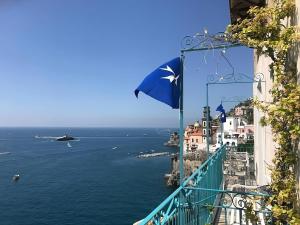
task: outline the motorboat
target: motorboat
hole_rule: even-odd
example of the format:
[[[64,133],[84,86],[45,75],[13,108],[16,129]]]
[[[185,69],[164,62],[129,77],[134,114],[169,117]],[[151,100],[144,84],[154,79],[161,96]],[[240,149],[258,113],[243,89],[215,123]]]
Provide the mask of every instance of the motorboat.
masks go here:
[[[16,182],[20,179],[20,176],[21,175],[17,174],[13,176],[12,179],[12,180]]]
[[[71,136],[67,135],[64,135],[64,136],[56,138],[56,141],[66,141],[75,140],[75,138]]]

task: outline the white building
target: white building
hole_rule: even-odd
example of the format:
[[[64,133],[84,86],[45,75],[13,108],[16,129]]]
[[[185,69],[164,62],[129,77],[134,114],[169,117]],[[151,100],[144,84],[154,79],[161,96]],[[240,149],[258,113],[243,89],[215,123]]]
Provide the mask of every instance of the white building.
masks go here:
[[[228,117],[227,116],[226,121],[227,122],[223,123],[223,131],[230,132],[235,132],[237,129],[240,123],[240,117]]]
[[[223,144],[226,144],[230,146],[237,146],[238,142],[239,135],[240,135],[237,131],[239,126],[241,122],[241,118],[239,117],[227,117],[225,123],[223,123],[223,132],[221,132],[221,126],[217,131],[217,147],[219,147],[221,146],[221,142],[223,139]]]

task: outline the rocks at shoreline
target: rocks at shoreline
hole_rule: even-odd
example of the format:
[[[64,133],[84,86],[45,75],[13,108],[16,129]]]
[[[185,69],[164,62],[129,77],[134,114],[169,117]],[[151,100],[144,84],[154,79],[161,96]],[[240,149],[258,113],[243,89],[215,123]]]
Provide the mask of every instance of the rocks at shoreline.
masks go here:
[[[164,143],[165,146],[174,147],[179,147],[180,139],[180,138],[177,132],[173,132],[170,136],[169,142],[168,140],[166,143]]]
[[[206,151],[204,151],[200,150],[200,151],[192,153],[186,154],[184,157],[184,170],[185,178],[190,176],[197,169],[198,169],[201,164],[206,160],[207,156],[207,155]],[[175,186],[175,187],[179,186],[180,182],[179,163],[179,159],[177,154],[171,157],[172,169],[172,170],[170,174],[165,174],[165,177],[167,186]]]

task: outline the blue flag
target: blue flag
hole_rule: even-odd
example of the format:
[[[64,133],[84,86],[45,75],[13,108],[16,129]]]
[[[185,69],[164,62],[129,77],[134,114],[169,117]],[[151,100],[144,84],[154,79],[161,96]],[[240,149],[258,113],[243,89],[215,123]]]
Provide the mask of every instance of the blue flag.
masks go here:
[[[216,111],[222,112],[225,111],[221,103],[217,108]]]
[[[227,122],[226,121],[226,115],[225,111],[221,113],[220,117],[220,121],[223,123]]]
[[[179,108],[180,88],[180,58],[178,57],[162,65],[148,75],[138,87],[135,91],[136,98],[141,91],[148,95],[157,100],[165,103],[171,106],[172,108],[177,109]]]
[[[226,122],[226,114],[224,109],[221,103],[217,108],[216,111],[217,111],[221,112],[220,116],[220,120],[222,123]]]

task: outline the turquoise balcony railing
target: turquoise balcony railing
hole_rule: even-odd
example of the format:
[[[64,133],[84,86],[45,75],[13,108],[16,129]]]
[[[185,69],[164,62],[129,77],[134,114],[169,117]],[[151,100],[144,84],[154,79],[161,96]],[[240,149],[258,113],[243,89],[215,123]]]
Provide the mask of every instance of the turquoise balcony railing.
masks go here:
[[[263,222],[258,224],[272,224],[271,210],[264,204],[264,199],[270,195],[254,192],[245,192],[228,190],[224,190],[223,167],[226,154],[226,145],[223,145],[189,177],[167,198],[143,220],[135,224],[142,225],[196,225],[219,224],[245,224],[249,225],[254,224],[246,216],[247,209],[251,206],[254,220]]]
[[[177,189],[144,219],[138,224],[140,225],[157,224],[155,225],[172,224],[180,224],[179,220],[181,219],[186,224],[203,224],[210,223],[213,215],[213,211],[211,207],[215,202],[219,200],[218,197],[213,190],[223,189],[223,162],[225,155],[226,147],[222,146],[189,177],[185,181],[181,186]],[[181,197],[182,201],[179,201]]]

